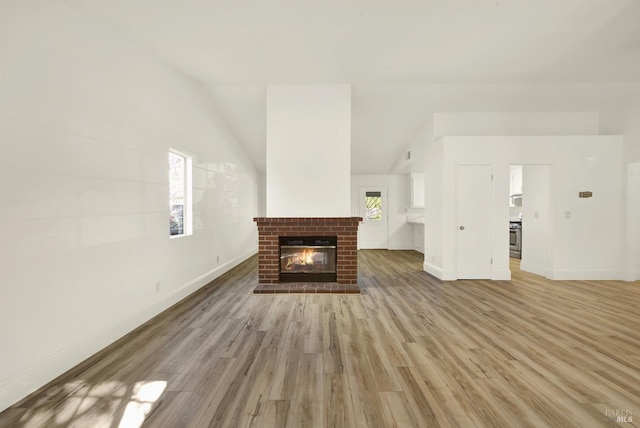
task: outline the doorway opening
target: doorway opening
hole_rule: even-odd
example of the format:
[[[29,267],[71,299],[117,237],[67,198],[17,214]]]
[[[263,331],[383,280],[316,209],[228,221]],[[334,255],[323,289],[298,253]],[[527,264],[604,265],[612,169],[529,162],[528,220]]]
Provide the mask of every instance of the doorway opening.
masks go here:
[[[521,270],[545,276],[549,268],[549,219],[551,172],[551,165],[522,164],[510,166],[509,218],[510,256],[519,262]],[[514,234],[516,239],[514,243]]]

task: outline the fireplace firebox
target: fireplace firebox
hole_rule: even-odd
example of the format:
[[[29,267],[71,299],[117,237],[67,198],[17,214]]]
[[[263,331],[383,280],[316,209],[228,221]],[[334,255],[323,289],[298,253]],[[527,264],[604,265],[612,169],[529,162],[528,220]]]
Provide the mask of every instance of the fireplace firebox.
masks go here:
[[[280,267],[279,274],[280,282],[334,282],[338,279],[336,267],[337,261],[337,236],[311,236],[289,237],[279,238],[280,256]]]

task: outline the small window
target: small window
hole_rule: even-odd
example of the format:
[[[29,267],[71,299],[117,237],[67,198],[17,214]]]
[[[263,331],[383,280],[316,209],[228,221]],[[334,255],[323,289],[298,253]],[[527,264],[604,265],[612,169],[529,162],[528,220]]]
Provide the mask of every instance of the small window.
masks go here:
[[[367,191],[365,195],[365,216],[364,220],[382,220],[382,201],[381,192],[377,191]]]
[[[191,157],[172,150],[169,153],[169,187],[170,191],[169,198],[169,222],[170,236],[174,237],[178,236],[189,235],[192,233],[191,226]]]

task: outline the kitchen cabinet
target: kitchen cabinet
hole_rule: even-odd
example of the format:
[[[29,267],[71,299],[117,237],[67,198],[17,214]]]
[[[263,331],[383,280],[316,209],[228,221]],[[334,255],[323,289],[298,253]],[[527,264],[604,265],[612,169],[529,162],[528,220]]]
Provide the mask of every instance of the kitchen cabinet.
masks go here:
[[[523,169],[521,165],[510,165],[510,196],[509,207],[522,207],[522,181],[523,183],[522,174]]]
[[[423,173],[410,173],[410,193],[411,191],[410,199],[412,208],[420,208],[424,207],[425,200],[424,195],[425,192],[424,175]]]
[[[424,253],[424,224],[417,223],[413,223],[414,239],[414,249],[420,253]]]
[[[407,215],[407,223],[411,224],[413,231],[413,246],[414,250],[424,253],[424,215]]]
[[[523,178],[522,180],[523,173],[523,169],[522,165],[510,165],[510,194],[522,194],[522,188]]]

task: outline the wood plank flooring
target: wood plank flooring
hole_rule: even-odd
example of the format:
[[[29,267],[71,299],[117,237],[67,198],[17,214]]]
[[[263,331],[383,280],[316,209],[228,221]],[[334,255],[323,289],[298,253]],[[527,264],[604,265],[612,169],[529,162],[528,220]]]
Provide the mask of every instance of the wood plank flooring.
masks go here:
[[[252,258],[0,415],[0,427],[107,427],[130,426],[161,427],[563,427],[640,426],[640,284],[614,281],[552,281],[520,271],[512,259],[513,281],[437,281],[422,271],[422,254],[410,251],[360,250],[359,256],[360,295],[296,294],[252,294],[257,282],[257,258]]]

